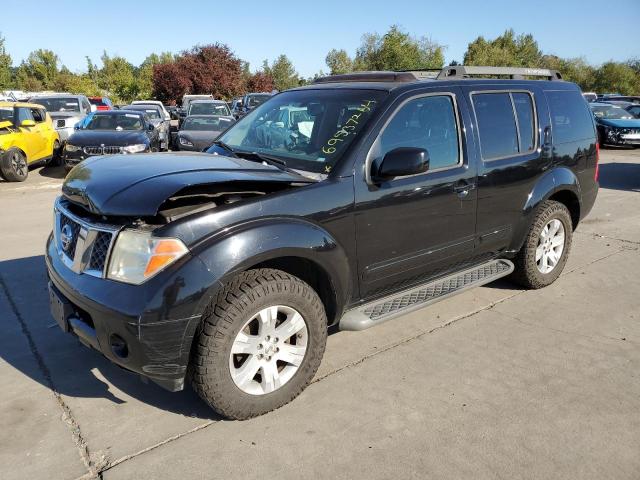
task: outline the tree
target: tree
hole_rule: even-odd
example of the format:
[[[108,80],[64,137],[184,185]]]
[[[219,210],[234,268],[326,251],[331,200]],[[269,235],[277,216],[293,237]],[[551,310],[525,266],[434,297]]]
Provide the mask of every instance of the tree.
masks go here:
[[[18,82],[22,88],[31,90],[34,86],[38,89],[49,89],[53,88],[56,77],[58,74],[58,68],[59,58],[52,50],[40,49],[30,53],[26,61],[22,62],[18,69]]]
[[[153,67],[156,65],[173,62],[175,58],[173,54],[169,52],[163,52],[159,54],[151,53],[141,64],[136,71],[138,97],[142,99],[150,99],[153,94]]]
[[[363,36],[361,44],[357,51],[353,66],[355,70],[406,70],[439,69],[444,65],[444,46],[438,44],[427,37],[417,38],[401,30],[400,26],[394,25],[382,36],[376,33],[368,33]]]
[[[12,81],[12,61],[11,56],[7,53],[5,45],[5,39],[0,33],[0,89],[10,88]]]
[[[528,67],[539,67],[541,63],[542,53],[532,35],[528,34],[524,35],[516,35],[514,31],[510,29],[500,36],[493,40],[487,41],[481,35],[470,43],[464,56],[464,65]]]
[[[300,85],[300,78],[293,65],[286,55],[282,54],[270,66],[266,59],[263,64],[263,69],[264,73],[272,77],[276,89],[281,91],[296,87]]]
[[[243,62],[235,56],[227,45],[217,43],[212,45],[197,46],[188,51],[184,51],[171,62],[154,65],[153,70],[153,92],[156,98],[165,101],[176,101],[185,94],[211,94],[218,98],[227,99],[244,92],[246,80],[243,73]]]
[[[139,88],[134,73],[134,66],[123,57],[118,56],[110,57],[105,50],[101,57],[102,65],[97,75],[98,81],[98,87],[109,95],[117,102],[128,102],[138,97]]]
[[[271,92],[275,87],[273,78],[269,74],[259,71],[254,74],[249,76],[246,86],[247,91],[252,92]]]
[[[326,55],[325,62],[328,67],[329,67],[331,75],[342,74],[350,72],[354,69],[353,61],[344,49],[339,50],[333,49]]]
[[[623,95],[636,95],[640,94],[640,75],[634,71],[632,67],[625,63],[609,61],[596,70],[594,84],[595,90],[601,93],[619,93]]]

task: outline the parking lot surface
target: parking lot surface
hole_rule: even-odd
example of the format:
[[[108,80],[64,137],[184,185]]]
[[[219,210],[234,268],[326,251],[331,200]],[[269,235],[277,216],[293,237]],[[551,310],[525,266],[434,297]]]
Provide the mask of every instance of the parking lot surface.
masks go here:
[[[561,278],[548,289],[523,292],[507,281],[492,283],[360,333],[341,332],[329,337],[326,355],[313,384],[294,402],[265,416],[244,422],[225,421],[215,416],[191,390],[171,394],[124,371],[61,332],[49,314],[43,251],[52,220],[51,206],[64,176],[58,168],[32,170],[26,183],[0,183],[0,378],[4,379],[0,399],[0,479],[79,478],[129,479],[150,478],[475,478],[517,478],[640,479],[640,150],[603,150],[601,157],[601,189],[594,210],[576,231],[570,259]]]

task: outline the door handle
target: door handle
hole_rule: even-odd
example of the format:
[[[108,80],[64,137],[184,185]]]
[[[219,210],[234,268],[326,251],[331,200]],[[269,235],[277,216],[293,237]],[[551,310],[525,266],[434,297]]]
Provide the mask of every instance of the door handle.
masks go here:
[[[475,188],[475,183],[469,183],[463,180],[462,180],[453,185],[453,189],[456,193],[458,197],[463,198],[467,197],[471,190]]]

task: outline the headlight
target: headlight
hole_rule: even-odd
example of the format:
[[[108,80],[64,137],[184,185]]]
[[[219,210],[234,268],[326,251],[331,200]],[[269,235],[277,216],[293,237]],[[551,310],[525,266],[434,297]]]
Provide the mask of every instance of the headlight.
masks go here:
[[[132,230],[124,230],[119,233],[114,246],[109,263],[107,277],[111,279],[133,284],[141,284],[186,254],[188,250],[180,240],[173,238],[152,237],[151,233]]]
[[[67,143],[65,146],[65,151],[70,152],[75,152],[81,150],[82,147],[77,146]]]
[[[190,141],[182,137],[179,138],[179,142],[181,145],[188,146],[193,146],[193,143]]]
[[[122,151],[126,153],[136,153],[143,152],[147,149],[147,145],[145,144],[133,144],[135,145],[131,145],[123,147]]]

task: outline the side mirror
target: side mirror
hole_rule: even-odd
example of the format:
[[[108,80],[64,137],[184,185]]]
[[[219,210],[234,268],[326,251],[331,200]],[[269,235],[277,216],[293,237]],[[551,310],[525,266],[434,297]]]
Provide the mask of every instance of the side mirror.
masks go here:
[[[74,130],[80,130],[81,128],[80,122],[76,123],[74,126]]]
[[[149,131],[154,131],[155,128],[153,124],[148,124],[148,127],[147,127]]]
[[[22,121],[20,125],[22,127],[34,127],[36,124],[34,120],[33,120],[26,119]]]
[[[376,178],[385,179],[413,175],[426,172],[429,167],[429,155],[426,149],[410,147],[400,147],[388,152],[384,157],[375,175]]]

